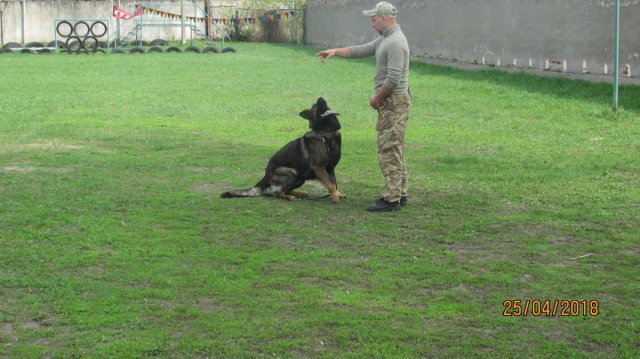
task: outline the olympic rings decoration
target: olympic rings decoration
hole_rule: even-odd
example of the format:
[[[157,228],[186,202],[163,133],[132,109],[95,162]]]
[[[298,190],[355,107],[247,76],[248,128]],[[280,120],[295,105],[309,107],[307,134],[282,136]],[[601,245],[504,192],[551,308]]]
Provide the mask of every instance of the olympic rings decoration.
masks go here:
[[[97,53],[100,45],[99,39],[105,36],[108,31],[108,23],[98,20],[94,21],[84,20],[78,20],[73,23],[73,20],[62,20],[56,26],[56,35],[62,37],[58,41],[59,47],[65,47],[65,51],[69,53]]]

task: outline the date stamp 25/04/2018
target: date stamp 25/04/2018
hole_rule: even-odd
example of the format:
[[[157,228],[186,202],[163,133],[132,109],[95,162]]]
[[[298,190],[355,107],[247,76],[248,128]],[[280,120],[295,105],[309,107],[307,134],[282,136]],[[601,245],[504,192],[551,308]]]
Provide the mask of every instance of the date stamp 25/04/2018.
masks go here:
[[[575,317],[580,316],[584,317],[591,316],[598,316],[600,313],[600,304],[598,300],[541,300],[535,299],[519,300],[515,299],[513,300],[507,300],[503,301],[503,316],[524,316],[522,317],[531,316],[537,317],[542,316],[548,316]]]

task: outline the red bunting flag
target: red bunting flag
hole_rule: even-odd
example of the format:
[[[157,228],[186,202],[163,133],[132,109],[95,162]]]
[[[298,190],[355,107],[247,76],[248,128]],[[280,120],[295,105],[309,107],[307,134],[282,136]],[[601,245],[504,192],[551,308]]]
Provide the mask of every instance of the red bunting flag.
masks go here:
[[[229,24],[242,24],[246,23],[251,24],[279,21],[285,18],[295,17],[295,11],[286,11],[270,15],[263,15],[258,17],[236,18],[217,18],[211,19],[207,17],[203,18],[187,16],[182,14],[176,14],[147,7],[138,6],[134,15],[132,16],[124,10],[114,6],[113,12],[113,16],[124,20],[144,14],[158,15],[163,18],[167,18],[173,20],[184,20],[196,23],[222,23],[226,25]]]
[[[114,5],[113,8],[113,17],[114,17],[126,20],[132,17],[131,16],[128,12],[127,12],[120,8]]]
[[[131,14],[115,5],[113,7],[113,17],[119,18],[120,19],[127,20],[133,17],[139,16],[142,15],[143,11],[142,7],[139,6],[133,16],[131,16]]]

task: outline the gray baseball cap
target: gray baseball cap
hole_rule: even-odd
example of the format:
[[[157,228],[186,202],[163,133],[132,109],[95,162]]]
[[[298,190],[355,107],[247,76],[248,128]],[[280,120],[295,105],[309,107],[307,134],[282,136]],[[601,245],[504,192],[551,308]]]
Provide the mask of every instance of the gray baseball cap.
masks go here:
[[[374,9],[368,10],[363,11],[363,14],[370,17],[375,16],[384,16],[395,17],[397,14],[397,10],[392,4],[383,1],[378,3]]]

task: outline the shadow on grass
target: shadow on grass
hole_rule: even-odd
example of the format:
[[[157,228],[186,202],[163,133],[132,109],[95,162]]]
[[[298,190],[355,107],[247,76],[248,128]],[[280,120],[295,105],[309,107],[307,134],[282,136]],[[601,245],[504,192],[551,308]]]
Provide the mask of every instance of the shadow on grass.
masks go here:
[[[481,81],[490,82],[502,86],[509,86],[524,91],[540,93],[557,97],[591,102],[601,104],[611,104],[613,95],[613,84],[591,82],[586,80],[557,77],[540,76],[523,72],[511,73],[495,69],[488,68],[483,70],[464,70],[445,66],[430,64],[414,60],[411,65],[411,75],[442,76],[469,81]],[[640,113],[640,85],[621,85],[619,89],[619,106],[624,110]],[[301,52],[313,56],[322,49],[317,47],[282,44],[273,45],[294,52]],[[358,59],[357,62],[369,62],[374,66],[372,59]]]
[[[613,98],[613,85],[608,83],[592,82],[586,80],[561,77],[540,76],[523,72],[512,73],[490,68],[479,70],[467,70],[444,66],[425,63],[418,60],[411,60],[411,76],[443,76],[465,81],[479,81],[490,82],[500,86],[509,86],[521,91],[534,92],[566,99],[583,101],[610,106]],[[640,85],[620,85],[618,104],[622,110],[631,111],[640,115]],[[293,53],[302,53],[312,57],[323,48],[312,46],[305,46],[286,44],[271,44],[274,46]],[[370,63],[372,67],[376,65],[373,58],[353,59],[352,61],[357,62]]]
[[[411,66],[412,75],[439,76],[451,77],[460,80],[490,82],[502,86],[510,86],[522,91],[535,92],[562,98],[592,102],[602,104],[612,104],[613,86],[607,83],[595,83],[580,79],[573,79],[558,77],[539,76],[522,72],[516,73],[509,73],[495,69],[477,70],[463,70],[444,66],[428,64],[414,61]],[[622,85],[619,89],[619,106],[625,110],[640,112],[640,86],[634,85]]]
[[[502,86],[509,86],[521,90],[540,93],[553,96],[575,100],[587,101],[600,104],[611,104],[613,96],[613,84],[591,82],[586,80],[561,77],[540,76],[523,72],[512,73],[490,68],[482,70],[470,70],[458,69],[446,66],[436,65],[413,60],[411,66],[412,76],[418,75],[433,76],[444,76],[469,81],[487,81]],[[619,86],[619,107],[624,110],[640,113],[640,85],[627,85]],[[302,47],[291,45],[282,45],[282,47],[293,51],[305,53],[313,57],[321,48],[309,46]],[[376,66],[371,59],[359,59],[355,61],[371,62],[372,66]]]

